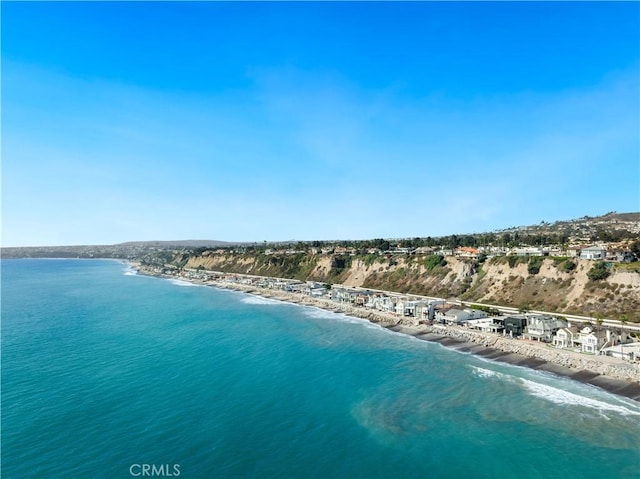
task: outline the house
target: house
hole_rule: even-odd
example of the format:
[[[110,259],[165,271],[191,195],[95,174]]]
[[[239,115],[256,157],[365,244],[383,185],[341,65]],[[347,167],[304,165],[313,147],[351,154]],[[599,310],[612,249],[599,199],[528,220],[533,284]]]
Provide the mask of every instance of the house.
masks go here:
[[[455,250],[455,255],[461,257],[473,258],[477,258],[479,254],[479,250],[477,248],[469,247],[460,247]]]
[[[471,319],[466,322],[466,324],[468,327],[487,333],[485,332],[499,333],[503,331],[504,327],[502,323],[498,321],[494,321],[494,318],[490,318],[486,318],[476,319]]]
[[[568,323],[566,320],[544,315],[536,314],[527,315],[527,324],[523,336],[527,339],[542,341],[547,342],[551,342],[555,333],[561,329],[567,327]]]
[[[356,292],[352,294],[351,298],[353,303],[358,306],[362,306],[364,307],[368,302],[371,296],[373,296],[373,293],[368,291],[364,292],[360,291],[361,292]]]
[[[630,251],[615,251],[608,254],[606,259],[608,260],[626,263],[635,261],[635,255]]]
[[[603,348],[610,338],[610,334],[608,331],[598,330],[594,330],[590,327],[586,326],[579,332],[575,341],[580,347],[581,352],[585,353],[598,354],[601,348]]]
[[[597,260],[602,260],[606,259],[606,254],[607,252],[605,248],[598,246],[592,246],[587,248],[583,248],[580,253],[580,259]]]
[[[527,257],[534,256],[546,256],[550,253],[546,250],[540,247],[526,247],[524,248],[516,248],[514,253],[518,256],[523,256]]]
[[[504,333],[514,337],[521,336],[524,332],[527,324],[527,320],[526,316],[522,315],[515,315],[513,316],[508,316],[504,318]]]
[[[397,247],[390,250],[391,254],[411,254],[413,251],[413,249],[408,247]]]
[[[552,340],[554,346],[558,348],[570,348],[574,346],[574,339],[577,335],[577,331],[573,328],[565,327],[558,330]]]
[[[487,317],[487,313],[483,311],[474,309],[463,309],[451,308],[444,316],[444,321],[448,324],[462,324],[462,323],[472,319],[479,319]]]
[[[640,361],[640,342],[632,342],[634,343],[623,344],[607,347],[602,350],[602,354],[627,360],[634,362]]]
[[[461,309],[451,308],[444,316],[444,322],[448,324],[459,324],[471,318],[468,312]]]
[[[304,294],[308,296],[316,297],[323,296],[327,293],[327,288],[323,285],[319,283],[309,282],[304,290]]]

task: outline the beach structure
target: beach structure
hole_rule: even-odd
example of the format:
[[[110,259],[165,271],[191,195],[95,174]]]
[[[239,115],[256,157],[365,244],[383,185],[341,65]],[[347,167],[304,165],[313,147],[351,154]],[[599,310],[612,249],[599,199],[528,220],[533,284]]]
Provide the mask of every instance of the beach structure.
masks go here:
[[[304,290],[304,294],[308,296],[316,297],[325,296],[327,293],[327,289],[324,285],[319,283],[312,282],[307,284],[306,288]]]
[[[518,337],[522,335],[525,331],[527,323],[527,319],[525,315],[514,315],[512,316],[506,316],[504,319],[504,333],[514,337]]]
[[[487,313],[483,311],[475,309],[463,309],[451,308],[444,316],[444,322],[448,324],[461,324],[469,320],[474,319],[479,319],[487,317]]]
[[[610,332],[602,330],[595,330],[588,326],[586,326],[580,330],[574,341],[579,345],[581,352],[585,353],[598,354],[599,350],[604,347],[610,338]]]
[[[574,339],[578,333],[576,328],[565,327],[559,329],[553,337],[552,342],[555,347],[563,349],[564,348],[570,348],[574,347]]]
[[[365,305],[366,309],[370,309],[385,312],[395,312],[395,304],[392,298],[381,293],[377,293],[370,295]]]
[[[551,342],[555,333],[557,333],[559,330],[568,326],[568,322],[565,320],[550,316],[538,314],[526,314],[527,321],[526,328],[523,334],[523,338],[546,342]]]
[[[634,343],[621,344],[604,348],[601,353],[609,356],[618,358],[634,362],[640,361],[640,342],[632,342]]]
[[[466,322],[466,324],[469,328],[481,331],[487,333],[501,333],[504,329],[504,324],[499,319],[496,321],[497,318],[488,318],[475,319],[471,319]]]

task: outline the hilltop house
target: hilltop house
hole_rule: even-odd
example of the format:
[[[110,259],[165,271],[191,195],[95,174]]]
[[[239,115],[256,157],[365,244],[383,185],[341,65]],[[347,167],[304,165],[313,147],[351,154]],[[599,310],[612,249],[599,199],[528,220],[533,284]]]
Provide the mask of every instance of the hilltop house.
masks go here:
[[[526,247],[524,248],[516,248],[514,252],[518,256],[523,256],[527,257],[534,256],[547,256],[550,252],[540,247]]]
[[[607,250],[600,246],[592,246],[587,248],[583,248],[580,253],[580,259],[597,260],[602,260],[606,259]]]

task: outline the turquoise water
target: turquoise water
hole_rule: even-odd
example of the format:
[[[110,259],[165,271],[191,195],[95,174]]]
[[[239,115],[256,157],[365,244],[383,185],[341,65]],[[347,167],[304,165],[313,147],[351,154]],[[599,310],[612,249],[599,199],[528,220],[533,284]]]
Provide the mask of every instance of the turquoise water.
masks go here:
[[[316,309],[266,300],[234,292],[135,275],[118,261],[52,260],[3,260],[2,265],[2,478],[98,478],[141,477],[142,464],[156,465],[156,472],[187,478],[428,478],[450,477],[595,478],[640,477],[640,404],[594,388],[547,374],[487,361],[388,331],[369,323]]]

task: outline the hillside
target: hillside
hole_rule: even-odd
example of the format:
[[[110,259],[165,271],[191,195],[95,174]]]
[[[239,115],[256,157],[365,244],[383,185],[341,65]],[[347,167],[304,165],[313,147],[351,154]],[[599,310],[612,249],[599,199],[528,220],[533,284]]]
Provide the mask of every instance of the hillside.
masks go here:
[[[297,254],[287,255],[241,254],[229,255],[177,255],[172,263],[180,267],[307,280],[384,290],[498,304],[531,309],[544,310],[640,322],[640,264],[636,263],[613,265],[608,272],[609,276],[600,280],[589,280],[588,273],[596,263],[588,260],[561,258],[529,258],[510,256],[495,257],[482,263],[466,258],[435,256],[408,256],[388,258],[374,255],[352,256]]]

